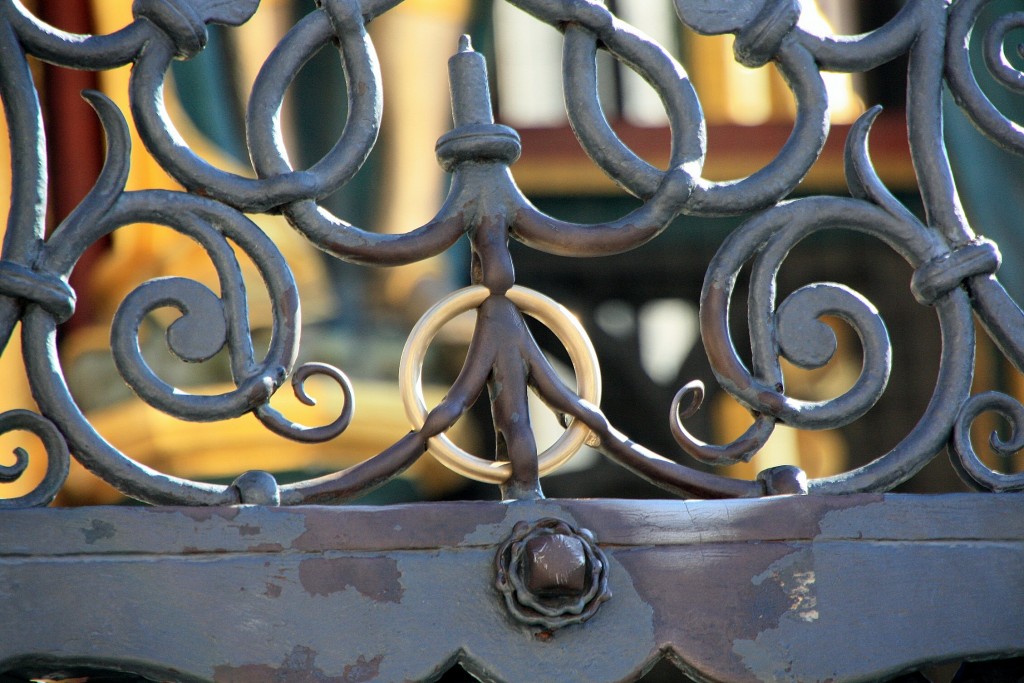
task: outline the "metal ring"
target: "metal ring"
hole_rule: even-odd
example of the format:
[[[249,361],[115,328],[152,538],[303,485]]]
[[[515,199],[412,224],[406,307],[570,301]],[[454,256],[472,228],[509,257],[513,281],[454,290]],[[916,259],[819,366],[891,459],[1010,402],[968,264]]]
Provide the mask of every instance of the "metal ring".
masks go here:
[[[428,412],[422,389],[422,364],[429,344],[440,329],[455,316],[478,307],[491,293],[486,287],[475,285],[454,292],[437,303],[422,316],[408,337],[401,359],[399,373],[399,386],[407,417],[417,431],[424,426]],[[578,393],[582,400],[599,405],[601,394],[601,382],[598,361],[593,346],[579,322],[571,312],[553,300],[533,290],[514,285],[505,294],[518,308],[547,326],[566,348],[577,376]],[[482,459],[459,448],[443,433],[428,439],[428,451],[441,463],[463,476],[487,483],[501,484],[511,476],[511,462]],[[556,442],[537,457],[540,476],[551,473],[575,454],[590,435],[590,430],[578,420],[574,420]]]

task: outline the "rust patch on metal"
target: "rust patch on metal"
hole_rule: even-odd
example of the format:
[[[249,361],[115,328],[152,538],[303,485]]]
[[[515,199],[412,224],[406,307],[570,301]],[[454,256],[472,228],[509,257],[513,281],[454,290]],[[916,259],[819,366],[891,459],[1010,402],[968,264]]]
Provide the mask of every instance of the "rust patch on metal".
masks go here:
[[[116,534],[116,528],[113,524],[101,520],[93,519],[90,527],[79,529],[83,534],[86,543],[90,545],[101,539],[113,538]]]
[[[285,549],[281,543],[273,542],[264,542],[249,547],[249,552],[281,552]]]
[[[659,545],[675,546],[692,544],[813,540],[821,534],[823,521],[831,520],[833,525],[841,518],[833,513],[876,504],[884,501],[884,494],[854,494],[831,496],[788,496],[755,500],[707,501],[602,501],[598,506],[589,501],[565,501],[561,504],[581,526],[600,531],[602,544],[641,547]],[[830,530],[829,537],[836,535]]]
[[[269,582],[265,583],[265,590],[263,595],[272,598],[278,598],[282,593],[282,588],[280,585]]]
[[[241,510],[240,508],[231,506],[189,506],[167,507],[155,506],[149,510],[165,513],[174,513],[183,515],[197,522],[205,522],[217,517],[228,521],[232,521],[237,517]]]
[[[360,657],[355,664],[347,665],[340,676],[330,676],[314,664],[318,653],[310,648],[303,646],[295,646],[291,653],[286,657],[280,667],[262,664],[251,664],[238,666],[222,665],[214,668],[214,680],[218,683],[364,683],[378,677],[380,662],[384,659],[383,655],[378,655],[370,660]]]
[[[378,509],[364,511],[351,508],[344,509],[345,523],[339,524],[338,510],[303,510],[306,530],[292,544],[293,549],[311,551],[330,549],[359,550],[381,550],[450,547],[457,546],[480,526],[501,523],[507,512],[502,506],[445,504],[436,504],[429,506],[396,506],[385,511]]]
[[[361,683],[375,679],[379,672],[379,668],[380,664],[383,659],[383,655],[378,655],[367,661],[363,656],[359,657],[356,663],[345,667],[342,675],[344,680],[351,683]]]
[[[769,569],[784,556],[801,552],[799,544],[775,543],[712,544],[672,548],[663,547],[615,553],[615,558],[626,568],[638,593],[654,610],[654,626],[659,649],[671,648],[682,662],[714,680],[747,680],[749,672],[733,649],[734,640],[754,639],[762,631],[776,627],[781,617],[792,608],[794,597],[776,582],[765,581],[756,586],[751,580]]]
[[[261,532],[261,527],[254,525],[247,524],[243,524],[237,527],[240,536],[248,536],[259,535]]]
[[[405,590],[401,583],[401,573],[398,569],[396,559],[384,557],[361,558],[343,557],[341,558],[314,558],[301,561],[299,565],[299,580],[305,591],[313,596],[321,595],[326,596],[352,588],[373,601],[399,603]]]

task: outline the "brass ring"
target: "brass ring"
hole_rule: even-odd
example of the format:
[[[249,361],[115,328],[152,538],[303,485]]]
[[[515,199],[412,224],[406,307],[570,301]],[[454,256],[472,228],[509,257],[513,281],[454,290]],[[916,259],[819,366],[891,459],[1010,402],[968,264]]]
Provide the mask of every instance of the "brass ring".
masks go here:
[[[492,293],[483,286],[475,285],[454,292],[437,303],[424,314],[410,333],[401,357],[399,372],[399,388],[407,416],[416,431],[424,426],[428,412],[422,389],[422,364],[429,344],[440,329],[455,316],[478,307]],[[533,290],[514,285],[505,294],[518,308],[547,326],[558,338],[568,352],[577,377],[578,395],[586,401],[598,406],[601,396],[601,381],[596,353],[582,326],[570,311],[553,300]],[[487,483],[501,484],[511,476],[511,462],[482,459],[459,448],[443,433],[428,439],[428,450],[438,461],[463,476]],[[540,476],[551,473],[575,454],[591,434],[589,429],[578,420],[574,420],[556,442],[537,456]]]

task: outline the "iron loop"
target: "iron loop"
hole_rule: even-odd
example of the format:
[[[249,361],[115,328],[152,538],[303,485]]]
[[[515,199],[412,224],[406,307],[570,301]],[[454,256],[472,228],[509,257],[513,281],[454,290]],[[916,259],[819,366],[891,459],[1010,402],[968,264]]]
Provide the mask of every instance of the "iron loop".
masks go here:
[[[753,68],[762,66],[772,59],[779,50],[783,41],[796,25],[800,15],[800,4],[795,0],[776,0],[766,4],[751,24],[743,27],[736,35],[734,46],[734,53],[737,61],[745,66]]]
[[[458,314],[475,309],[492,294],[486,287],[475,285],[457,291],[442,299],[423,315],[410,334],[401,357],[399,373],[399,387],[406,414],[416,431],[424,426],[428,413],[422,389],[422,364],[429,344],[440,329]],[[566,348],[577,376],[578,393],[581,399],[596,405],[600,403],[601,382],[597,357],[592,345],[581,325],[567,309],[551,299],[533,290],[514,285],[504,294],[520,309],[550,328]],[[461,475],[486,483],[501,484],[511,476],[511,462],[482,459],[459,448],[443,433],[428,439],[428,450],[440,462]],[[575,420],[554,444],[538,456],[540,476],[550,473],[567,461],[580,449],[590,435],[590,431],[580,420]]]
[[[36,304],[52,315],[58,323],[66,322],[74,313],[76,298],[75,293],[67,283],[58,277],[42,274],[15,262],[9,261],[0,261],[0,294]]]
[[[135,0],[132,7],[133,16],[148,19],[170,38],[174,44],[176,55],[179,59],[189,59],[199,53],[205,46],[208,40],[208,32],[202,19],[188,0]]]
[[[971,276],[995,274],[1000,264],[1001,258],[997,245],[988,240],[980,239],[923,264],[916,269],[911,280],[911,289],[918,302],[924,305],[932,305],[941,297],[959,286]]]
[[[359,170],[376,142],[382,109],[379,67],[356,2],[330,2],[319,12],[310,14],[286,35],[265,61],[254,83],[247,108],[247,143],[254,170],[261,179],[282,182],[279,178],[295,178],[296,191],[280,198],[280,204],[327,196],[341,187]],[[280,115],[287,89],[303,66],[318,52],[332,43],[338,47],[346,80],[347,112],[342,133],[329,151],[305,171],[296,171],[289,160],[280,129]]]
[[[608,123],[598,96],[596,61],[598,41],[620,62],[650,83],[661,99],[670,123],[671,137],[669,169],[684,169],[690,191],[701,172],[705,155],[704,130],[700,104],[684,69],[658,46],[622,25],[601,34],[589,27],[570,25],[566,28],[563,55],[563,78],[566,100],[576,104],[567,109],[570,125],[589,157],[614,181],[635,196],[649,199],[659,192],[665,173],[641,158],[624,144]],[[679,204],[680,209],[689,197],[688,191]]]
[[[461,163],[467,161],[495,161],[510,165],[518,159],[522,149],[519,135],[514,129],[498,124],[473,124],[460,126],[438,138],[435,149],[441,168],[450,173]]]
[[[362,14],[362,9],[359,0],[317,0],[316,5],[326,13],[337,35],[343,35],[349,32],[362,30],[364,24]]]

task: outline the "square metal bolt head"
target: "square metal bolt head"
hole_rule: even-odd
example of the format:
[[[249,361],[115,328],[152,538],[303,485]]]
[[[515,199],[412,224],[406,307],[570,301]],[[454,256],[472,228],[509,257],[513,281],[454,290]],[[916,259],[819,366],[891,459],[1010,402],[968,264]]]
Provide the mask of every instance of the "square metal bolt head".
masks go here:
[[[526,561],[526,585],[532,594],[549,597],[580,595],[586,590],[587,558],[581,541],[575,537],[559,534],[551,534],[533,538],[527,541],[525,557]]]

